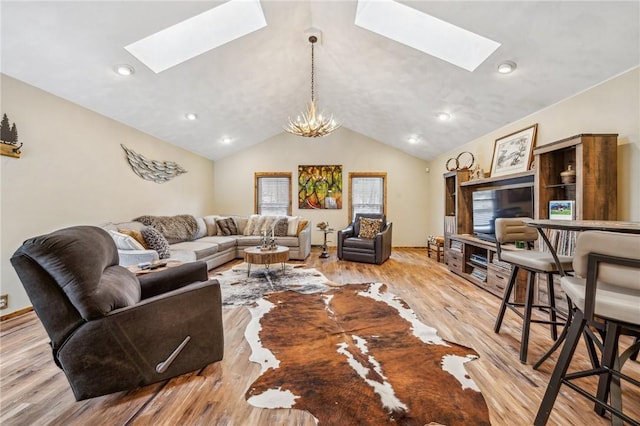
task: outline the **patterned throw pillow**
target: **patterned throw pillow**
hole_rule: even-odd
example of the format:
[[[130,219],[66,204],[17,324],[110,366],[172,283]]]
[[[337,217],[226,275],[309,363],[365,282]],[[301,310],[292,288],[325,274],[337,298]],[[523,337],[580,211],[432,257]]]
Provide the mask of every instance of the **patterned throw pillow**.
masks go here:
[[[288,226],[288,218],[284,217],[278,220],[274,225],[273,230],[274,228],[274,236],[279,237],[283,237],[287,236]]]
[[[375,238],[376,234],[381,231],[382,219],[360,218],[360,228],[358,238],[371,239]]]
[[[140,232],[144,238],[150,249],[155,250],[158,254],[160,259],[170,258],[170,251],[169,244],[164,236],[157,230],[151,226],[147,226]]]
[[[232,235],[237,235],[238,233],[235,222],[233,218],[227,217],[229,218],[220,219],[216,220],[217,225],[219,230],[219,235],[227,236]]]

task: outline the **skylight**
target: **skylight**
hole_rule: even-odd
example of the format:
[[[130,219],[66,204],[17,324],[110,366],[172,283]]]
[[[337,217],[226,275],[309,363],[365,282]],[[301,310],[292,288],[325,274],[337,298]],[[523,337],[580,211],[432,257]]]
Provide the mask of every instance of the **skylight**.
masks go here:
[[[266,26],[266,21],[259,0],[232,0],[158,32],[124,47],[130,53],[156,73],[159,73],[174,66]]]
[[[414,9],[391,0],[358,0],[355,24],[363,28],[441,59],[469,71],[473,71],[499,47],[499,43]]]

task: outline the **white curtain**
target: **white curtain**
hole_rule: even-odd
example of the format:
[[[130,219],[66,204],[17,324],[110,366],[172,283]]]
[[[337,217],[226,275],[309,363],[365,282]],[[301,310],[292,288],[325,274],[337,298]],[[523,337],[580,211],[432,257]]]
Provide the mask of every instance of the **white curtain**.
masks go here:
[[[384,189],[384,181],[382,177],[354,177],[351,181],[351,185],[352,209],[354,217],[358,213],[383,213]]]
[[[258,214],[267,215],[288,215],[289,199],[290,196],[289,191],[290,185],[289,178],[277,177],[262,177],[258,179]]]

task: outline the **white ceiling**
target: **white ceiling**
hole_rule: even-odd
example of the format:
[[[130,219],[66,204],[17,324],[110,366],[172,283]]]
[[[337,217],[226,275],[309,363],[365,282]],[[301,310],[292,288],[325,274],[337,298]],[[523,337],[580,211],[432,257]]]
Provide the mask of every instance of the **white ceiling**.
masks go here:
[[[304,31],[312,27],[322,30],[322,43],[316,47],[316,96],[320,107],[338,118],[347,128],[426,160],[593,86],[640,64],[640,1],[585,1],[498,2],[468,1],[402,1],[409,6],[503,44],[472,73],[355,26],[356,1],[261,1],[268,26],[160,73],[153,73],[124,49],[126,45],[222,3],[211,1],[91,1],[41,2],[1,0],[1,72],[212,160],[220,159],[281,133],[283,124],[303,110],[310,97],[310,50]],[[136,73],[128,78],[114,74],[112,66],[122,63],[134,65]],[[496,73],[497,64],[505,60],[517,62],[517,70],[508,76]],[[435,114],[448,111],[453,117],[449,122],[438,122]],[[193,123],[184,118],[186,112],[195,112],[200,118]],[[411,145],[407,140],[414,135],[420,142]],[[221,143],[226,136],[232,140],[230,144]]]

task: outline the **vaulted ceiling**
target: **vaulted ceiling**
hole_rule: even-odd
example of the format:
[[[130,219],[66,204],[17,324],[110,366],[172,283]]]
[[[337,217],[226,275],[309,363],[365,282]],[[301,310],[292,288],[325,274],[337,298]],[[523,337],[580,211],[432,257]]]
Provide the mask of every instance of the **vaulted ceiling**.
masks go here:
[[[509,1],[403,1],[399,2],[502,44],[473,73],[354,25],[357,1],[261,0],[267,26],[157,74],[133,57],[124,46],[223,3],[214,1],[41,1],[1,1],[1,72],[212,160],[220,159],[281,133],[283,124],[303,110],[310,97],[310,48],[304,31],[314,27],[322,32],[321,42],[316,48],[316,97],[321,108],[335,115],[348,128],[420,158],[429,159],[591,87],[640,64],[640,1],[584,1]],[[507,60],[517,63],[516,72],[506,75],[496,73],[497,64]],[[115,74],[112,67],[124,63],[132,65],[136,72],[128,78]],[[452,118],[444,123],[436,118],[438,112],[448,112]],[[199,119],[189,122],[184,114],[195,112]]]

